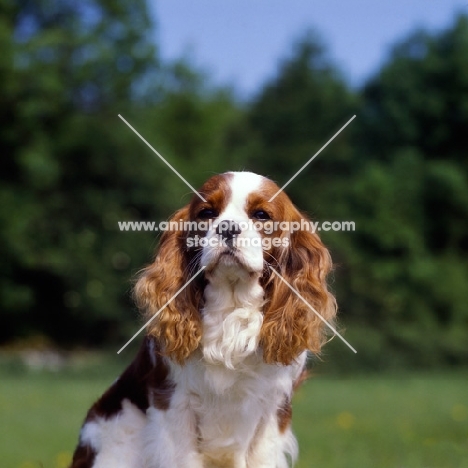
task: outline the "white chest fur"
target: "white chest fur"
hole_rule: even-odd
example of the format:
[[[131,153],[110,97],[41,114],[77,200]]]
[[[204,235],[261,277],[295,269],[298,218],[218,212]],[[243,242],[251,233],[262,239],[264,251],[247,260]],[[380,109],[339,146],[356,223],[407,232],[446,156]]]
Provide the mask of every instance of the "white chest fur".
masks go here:
[[[205,292],[205,306],[203,312],[203,336],[201,350],[193,355],[184,366],[171,365],[171,377],[177,385],[170,407],[181,409],[191,414],[191,426],[195,427],[198,452],[202,455],[203,467],[281,467],[284,459],[279,438],[277,419],[278,409],[292,393],[293,382],[303,367],[305,355],[292,365],[264,364],[261,350],[258,346],[262,320],[263,291],[256,278],[227,281],[225,271],[222,282],[213,277]],[[260,460],[270,460],[265,466]]]
[[[285,468],[289,466],[286,454],[294,459],[296,452],[296,443],[289,428],[281,434],[278,422],[278,410],[292,397],[293,385],[304,365],[306,353],[300,356],[297,361],[288,366],[264,363],[259,340],[263,320],[262,309],[264,294],[257,277],[235,268],[230,273],[228,266],[222,266],[212,274],[205,289],[205,305],[202,311],[203,323],[203,336],[200,348],[182,366],[170,361],[170,378],[176,386],[168,408],[165,412],[153,409],[148,410],[148,435],[152,441],[147,447],[148,466],[154,467],[213,468]]]
[[[270,442],[278,438],[277,412],[286,398],[291,395],[293,379],[302,367],[305,356],[295,366],[284,366],[264,364],[261,356],[251,355],[235,369],[229,369],[221,364],[207,364],[200,353],[191,358],[182,369],[174,366],[171,373],[177,385],[171,404],[171,409],[187,411],[194,427],[197,441],[197,451],[206,459],[203,466],[211,466],[206,460],[212,460],[213,466],[240,467],[257,465],[243,465],[249,457],[249,452],[268,451],[270,460],[276,460],[279,456],[270,452],[278,451],[279,447],[272,447]],[[282,465],[270,464],[265,466],[277,467]]]

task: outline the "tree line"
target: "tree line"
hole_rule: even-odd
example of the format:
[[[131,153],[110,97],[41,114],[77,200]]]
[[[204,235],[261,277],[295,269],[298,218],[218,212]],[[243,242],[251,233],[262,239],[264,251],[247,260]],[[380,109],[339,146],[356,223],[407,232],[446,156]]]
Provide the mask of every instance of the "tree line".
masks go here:
[[[296,204],[316,220],[355,221],[355,232],[323,232],[321,236],[330,249],[336,265],[331,286],[338,299],[341,324],[349,341],[360,351],[356,358],[335,343],[324,350],[342,367],[369,369],[463,365],[468,357],[468,230],[468,164],[467,160],[468,98],[468,16],[459,14],[445,31],[433,32],[418,30],[397,42],[382,68],[359,89],[352,88],[328,55],[326,47],[312,30],[303,34],[278,65],[276,74],[247,102],[237,99],[233,89],[212,85],[209,77],[185,61],[162,62],[145,0],[34,1],[16,2],[0,0],[0,143],[0,301],[2,313],[1,343],[42,334],[59,346],[100,346],[124,341],[139,323],[139,317],[131,299],[131,282],[139,268],[150,260],[158,239],[150,232],[119,232],[118,220],[164,220],[190,199],[190,192],[116,116],[121,114],[196,187],[215,172],[246,169],[266,175],[282,185],[355,113],[357,118],[286,190]]]

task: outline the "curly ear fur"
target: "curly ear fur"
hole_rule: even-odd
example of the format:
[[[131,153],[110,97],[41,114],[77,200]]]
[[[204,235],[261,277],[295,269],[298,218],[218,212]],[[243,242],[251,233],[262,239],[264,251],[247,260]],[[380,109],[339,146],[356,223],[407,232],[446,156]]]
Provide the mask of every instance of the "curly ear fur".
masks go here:
[[[163,233],[154,262],[142,270],[134,289],[134,295],[137,305],[144,314],[147,321],[161,309],[188,280],[191,266],[186,246],[186,236],[183,231],[175,230],[168,230]],[[176,297],[171,303],[167,305],[151,323],[148,329],[148,333],[158,338],[162,345],[162,353],[181,363],[199,346],[202,328],[199,310],[204,290],[198,286],[196,279]],[[175,213],[169,222],[188,221],[188,206]]]
[[[265,285],[267,303],[264,310],[264,320],[261,332],[261,342],[263,349],[265,362],[272,363],[290,364],[302,351],[309,350],[315,354],[319,353],[322,346],[326,341],[327,327],[292,290],[272,272]],[[316,233],[301,230],[291,233],[288,247],[274,254],[278,264],[274,268],[288,283],[292,285],[311,306],[327,321],[332,323],[336,314],[336,300],[327,288],[326,278],[332,267],[330,254]],[[300,221],[303,217],[295,208],[292,221]]]

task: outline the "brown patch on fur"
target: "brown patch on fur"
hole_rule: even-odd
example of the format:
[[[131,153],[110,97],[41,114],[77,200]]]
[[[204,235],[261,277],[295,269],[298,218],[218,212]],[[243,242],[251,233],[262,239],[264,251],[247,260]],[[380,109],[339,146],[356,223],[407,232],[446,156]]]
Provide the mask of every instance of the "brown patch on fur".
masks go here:
[[[278,423],[278,427],[281,434],[284,434],[289,427],[291,423],[292,417],[292,407],[291,400],[289,396],[285,396],[283,403],[279,409],[278,407],[277,413]]]
[[[171,398],[176,386],[169,378],[169,370],[162,357],[157,343],[154,339],[146,337],[136,357],[119,378],[96,402],[88,412],[84,424],[99,418],[107,419],[116,415],[122,410],[122,403],[126,398],[144,414],[150,404],[161,410],[168,410]],[[71,468],[87,468],[91,466],[96,455],[90,446],[79,444],[74,453]],[[150,354],[150,340],[153,340],[155,356],[153,356],[155,365]]]
[[[159,355],[156,357],[157,363],[149,378],[149,386],[150,390],[149,395],[150,401],[153,406],[160,410],[165,410],[169,409],[171,398],[175,390],[176,385],[169,377],[169,367],[162,361],[162,357]]]
[[[216,175],[212,177],[204,183],[198,192],[206,199],[205,203],[196,193],[192,198],[189,210],[191,220],[199,220],[198,215],[201,210],[207,208],[215,210],[219,214],[224,210],[231,197],[231,189],[229,183],[232,179],[233,175],[229,173],[223,173],[225,174]]]
[[[150,383],[157,386],[164,384],[164,379],[167,375],[162,375],[163,379],[158,382],[152,378],[153,374],[160,373],[159,367],[165,368],[166,367],[159,357],[156,357],[156,365],[153,367],[149,353],[149,340],[145,339],[137,355],[134,360],[119,378],[102,396],[92,407],[90,416],[94,417],[98,416],[106,418],[110,418],[122,410],[122,400],[127,399],[137,407],[144,413],[149,406],[148,393]]]
[[[283,434],[288,428],[291,424],[292,416],[292,404],[290,396],[285,396],[283,403],[277,410],[278,425],[280,433]],[[293,392],[295,392],[309,376],[309,372],[307,369],[303,369],[301,373],[297,379],[293,383]]]
[[[87,445],[79,445],[75,451],[72,462],[69,468],[91,468],[94,462],[96,457],[96,453],[92,448]]]

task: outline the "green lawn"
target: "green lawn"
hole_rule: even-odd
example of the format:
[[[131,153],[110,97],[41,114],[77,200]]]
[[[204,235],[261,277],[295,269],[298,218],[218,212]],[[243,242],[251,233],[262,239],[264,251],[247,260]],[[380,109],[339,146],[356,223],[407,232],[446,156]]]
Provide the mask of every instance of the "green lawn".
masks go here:
[[[468,379],[460,376],[410,376],[398,378],[385,377],[336,379],[317,378],[310,381],[296,395],[294,408],[293,425],[299,440],[300,454],[298,468],[320,467],[329,468],[455,468],[468,467]]]
[[[300,461],[297,468],[319,467],[324,468],[449,468],[468,467],[468,387],[466,377],[459,375],[410,376],[397,378],[387,376],[368,378],[360,377],[343,379],[326,377],[315,377],[302,387],[295,399],[294,416],[294,428],[300,443]],[[75,374],[30,373],[14,376],[9,373],[0,372],[0,466],[6,468],[65,468],[70,458],[82,420],[89,405],[113,380],[108,370],[98,376],[81,379]]]
[[[64,468],[68,466],[72,451],[77,441],[78,432],[87,410],[91,403],[109,384],[111,380],[96,379],[79,381],[75,378],[34,376],[27,378],[2,378],[0,384],[0,447],[1,459],[0,466],[7,468]]]

